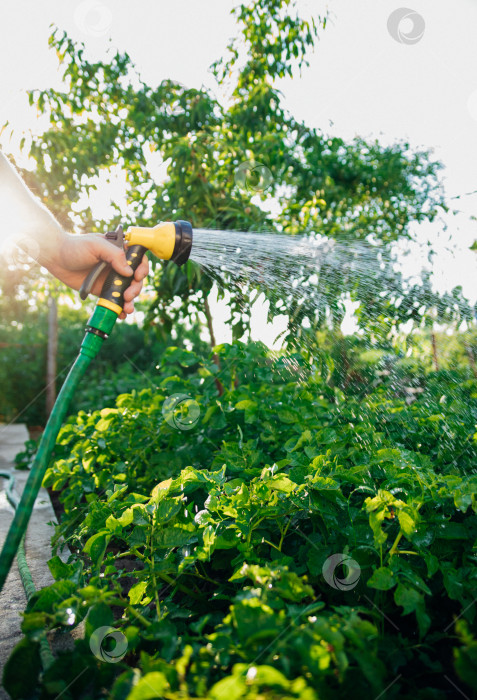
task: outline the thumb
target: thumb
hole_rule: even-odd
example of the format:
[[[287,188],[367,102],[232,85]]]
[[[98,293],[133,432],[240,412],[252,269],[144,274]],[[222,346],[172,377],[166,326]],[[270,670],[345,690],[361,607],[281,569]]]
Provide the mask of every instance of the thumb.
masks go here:
[[[100,244],[97,252],[100,259],[110,263],[114,270],[118,273],[125,276],[131,276],[133,272],[130,265],[127,262],[124,250],[117,247],[111,242],[103,240],[97,242]]]

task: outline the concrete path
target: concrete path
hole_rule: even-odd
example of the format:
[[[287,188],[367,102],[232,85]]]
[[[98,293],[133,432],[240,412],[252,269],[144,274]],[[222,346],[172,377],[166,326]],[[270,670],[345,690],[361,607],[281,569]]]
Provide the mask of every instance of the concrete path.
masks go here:
[[[46,563],[51,556],[50,542],[55,528],[47,523],[57,521],[48,494],[43,488],[37,498],[28,530],[26,541],[26,557],[37,589],[51,584],[53,580]],[[12,649],[22,636],[20,628],[22,618],[21,614],[26,607],[26,599],[15,559],[15,561],[0,597],[0,669],[2,669]],[[26,426],[21,424],[4,425],[0,424],[0,471],[11,471],[15,477],[17,495],[22,493],[29,472],[15,470],[13,463],[15,455],[23,450],[25,441],[29,438]],[[14,512],[5,495],[5,480],[0,479],[0,546],[2,545]],[[0,700],[9,698],[4,689],[0,687]]]

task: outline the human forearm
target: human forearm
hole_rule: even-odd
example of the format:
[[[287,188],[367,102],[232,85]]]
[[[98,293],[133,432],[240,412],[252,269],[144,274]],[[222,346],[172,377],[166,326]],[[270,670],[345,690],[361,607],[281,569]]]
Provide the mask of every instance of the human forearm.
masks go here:
[[[0,152],[0,216],[2,211],[10,211],[9,231],[7,232],[14,242],[36,258],[39,263],[48,269],[54,264],[56,253],[61,247],[61,241],[66,235],[59,223],[38,198],[33,195],[23,182],[4,154]]]
[[[132,270],[127,263],[124,250],[118,248],[100,234],[94,233],[78,235],[65,232],[50,212],[29,190],[4,155],[0,151],[0,217],[3,221],[0,232],[8,230],[15,243],[61,281],[73,289],[78,290],[90,270],[100,261],[108,262],[115,271],[125,276],[132,276]],[[125,303],[123,317],[134,310],[133,300],[139,294],[148,271],[148,262],[145,256],[124,295]],[[109,271],[105,270],[98,279],[93,289],[93,294],[99,294]]]

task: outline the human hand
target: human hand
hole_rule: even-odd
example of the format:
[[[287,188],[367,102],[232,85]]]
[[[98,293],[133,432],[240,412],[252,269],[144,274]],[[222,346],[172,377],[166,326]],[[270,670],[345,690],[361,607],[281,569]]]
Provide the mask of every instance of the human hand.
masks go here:
[[[106,239],[100,234],[93,233],[80,235],[75,235],[64,233],[59,239],[53,259],[49,260],[48,269],[53,275],[73,289],[79,290],[85,278],[92,268],[100,261],[107,261],[117,273],[132,278],[132,271],[126,260],[125,252]],[[149,264],[145,255],[135,272],[132,282],[124,294],[124,309],[119,318],[124,318],[135,310],[133,301],[141,291],[144,279],[147,275],[149,270]],[[100,276],[93,286],[92,293],[99,295],[106,278],[110,270],[106,269]]]

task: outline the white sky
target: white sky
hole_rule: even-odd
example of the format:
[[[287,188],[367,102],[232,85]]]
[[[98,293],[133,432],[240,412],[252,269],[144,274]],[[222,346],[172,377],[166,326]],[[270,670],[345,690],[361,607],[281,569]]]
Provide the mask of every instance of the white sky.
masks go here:
[[[279,83],[286,103],[295,116],[314,126],[341,137],[379,137],[385,144],[404,138],[416,147],[431,148],[446,167],[444,175],[449,197],[477,190],[477,0],[411,0],[405,5],[420,14],[426,23],[423,37],[413,45],[399,43],[387,32],[388,15],[401,6],[400,0],[329,0],[328,6],[334,16],[318,42],[309,68],[299,77]],[[0,75],[0,125],[8,119],[18,132],[39,128],[23,94],[30,88],[59,87],[56,57],[47,44],[52,22],[76,39],[85,42],[88,56],[94,59],[104,56],[108,44],[128,52],[144,79],[154,86],[167,77],[191,86],[212,85],[207,67],[222,54],[230,36],[235,33],[234,22],[228,11],[237,3],[230,0],[134,0],[41,0],[17,0],[0,7],[0,53],[2,64]],[[477,212],[477,194],[450,202],[464,213],[450,220],[449,234],[440,236],[441,225],[422,227],[417,235],[431,238],[439,251],[435,281],[441,290],[461,283],[469,297],[476,299],[477,257],[467,249],[477,237],[477,225],[468,218]],[[272,330],[264,331],[263,306],[254,319],[254,337],[270,338]],[[216,330],[219,342],[228,337],[221,321],[223,310],[216,310]],[[300,0],[306,12],[315,7],[322,13],[327,5],[319,0]],[[412,21],[404,19],[401,28],[404,32],[412,31]],[[2,137],[1,146],[7,151],[16,149]]]

